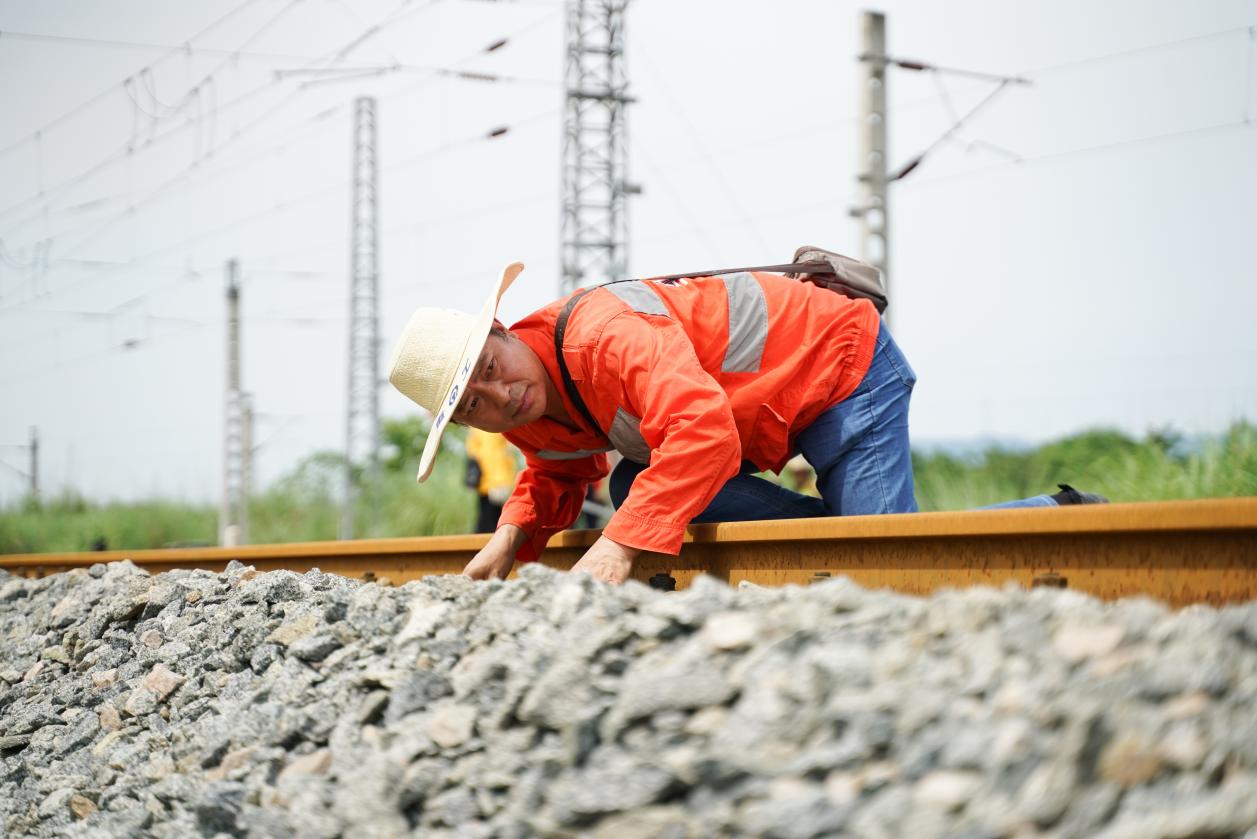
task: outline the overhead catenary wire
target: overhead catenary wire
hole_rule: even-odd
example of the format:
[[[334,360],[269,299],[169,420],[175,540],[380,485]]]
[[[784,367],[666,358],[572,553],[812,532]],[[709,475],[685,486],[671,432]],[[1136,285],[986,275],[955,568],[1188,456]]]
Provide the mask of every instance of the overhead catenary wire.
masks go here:
[[[24,479],[29,479],[29,473],[2,460],[0,460],[0,466],[4,466]],[[28,446],[24,448],[30,448]]]
[[[536,204],[553,196],[550,191],[522,196],[515,200],[477,207],[457,213],[443,212],[435,218],[422,218],[393,225],[380,230],[382,238],[409,230],[423,231],[461,223],[471,219],[483,219],[486,215]],[[305,247],[280,251],[266,252],[255,257],[259,264],[265,265],[269,260],[302,254],[306,255],[322,253],[343,247],[338,244],[326,244],[319,247],[311,248]]]
[[[184,274],[188,280],[198,280],[207,277],[212,270],[195,264],[177,265],[148,264],[140,266],[131,263],[107,260],[72,260],[64,260],[73,263],[81,269],[109,272],[134,271],[141,266],[147,270]],[[307,282],[343,276],[341,271],[302,269],[266,266],[254,264],[250,267],[249,275],[281,278]],[[0,308],[0,318],[11,317],[27,317],[58,312],[63,310],[50,309],[30,303],[19,303]],[[170,286],[164,286],[126,302],[133,302],[152,296]],[[100,314],[113,315],[123,304],[118,304],[106,312],[79,312],[83,314]]]
[[[367,23],[362,18],[346,0],[336,0],[336,5],[340,8],[359,25]],[[399,56],[387,47],[383,47],[384,51],[393,62],[400,62]],[[372,37],[381,31],[374,25],[368,24],[365,32],[370,33]],[[429,0],[429,6],[438,0]]]
[[[231,141],[237,140],[243,134],[260,124],[272,118],[282,107],[291,102],[294,97],[300,94],[301,88],[292,92],[277,105],[269,109],[243,129],[238,129],[232,136]],[[113,217],[98,228],[94,234],[74,245],[69,253],[74,253],[80,247],[113,225],[129,216],[133,212],[134,206]],[[86,176],[94,173],[105,166],[113,164],[130,153],[128,149],[123,149],[124,154],[116,154],[94,167],[88,172],[73,180],[80,182]],[[399,12],[406,11],[407,3],[403,3],[401,7],[384,23],[372,28],[376,33],[384,26],[401,19]],[[237,102],[268,89],[278,83],[278,79],[272,81],[260,87],[241,97],[237,97]],[[362,43],[365,39],[360,35],[351,41],[349,45],[340,48],[335,55],[339,56],[346,55],[354,43]],[[157,190],[162,190],[181,177],[177,177],[159,186]],[[0,212],[0,217],[11,211],[15,207],[11,207]],[[431,1],[419,8],[429,8],[436,0]],[[289,6],[294,5],[302,0],[290,0]],[[179,128],[174,131],[168,131],[166,136],[177,132]],[[35,196],[33,200],[38,200],[39,196]],[[410,12],[417,11],[411,8]],[[150,138],[149,145],[153,142]]]
[[[99,93],[29,133],[21,137],[0,150],[0,159],[4,156],[28,142],[38,139],[41,135],[117,91],[119,85],[115,83]],[[172,46],[159,57],[145,66],[150,67],[173,55],[181,53],[188,45],[212,31],[259,0],[243,0],[245,1],[189,38],[185,44]],[[0,31],[0,42],[5,37],[12,37],[14,33],[7,33]]]
[[[173,337],[185,336],[192,332],[207,328],[212,323],[195,323],[182,329],[178,329],[141,339],[133,339],[114,344],[103,350],[95,350],[66,359],[61,359],[51,363],[25,369],[17,374],[0,378],[0,382],[8,383],[72,367],[79,368],[87,364],[102,360],[122,352],[129,352],[141,347],[148,347],[165,341]]]
[[[254,275],[261,274],[301,279],[308,279],[343,276],[343,271],[273,267],[267,268],[252,265],[248,274]],[[130,261],[94,259],[76,259],[68,258],[62,261],[72,263],[81,268],[110,271],[133,270],[137,265]],[[178,265],[147,263],[143,266],[151,270],[186,271],[203,276],[207,276],[211,269],[192,264]],[[0,309],[0,315],[6,310]]]
[[[1226,28],[1142,46],[1037,67],[1021,71],[1016,75],[1029,78],[1062,71],[1078,69],[1091,65],[1121,61],[1131,58],[1179,48],[1185,45],[1214,40],[1241,32],[1250,33],[1250,37],[1257,37],[1252,34],[1257,27],[1245,25]]]
[[[666,100],[672,107],[677,119],[685,129],[695,147],[700,151],[701,158],[716,178],[731,205],[742,219],[748,228],[759,241],[760,246],[766,250],[769,246],[766,238],[754,222],[753,218],[738,199],[736,191],[714,161],[714,157],[708,152],[699,132],[687,115],[685,109],[681,107],[671,95],[667,84],[663,84],[659,87],[663,92]],[[651,73],[662,81],[662,76],[647,57],[643,56],[643,62]],[[678,206],[684,201],[678,191],[670,190],[669,195]],[[692,220],[696,217],[687,207],[684,213]],[[713,253],[713,258],[719,259],[719,254]]]
[[[1014,163],[1023,164],[1031,164],[1079,155],[1107,151],[1126,146],[1145,145],[1158,142],[1189,138],[1193,136],[1249,127],[1250,124],[1241,121],[1174,132],[1051,153],[1034,157],[1022,158],[1002,164],[996,164],[980,169],[912,181],[918,186],[988,173],[993,170],[1003,168]],[[852,200],[852,196],[839,196],[785,210],[758,214],[754,217],[759,220],[792,216],[814,209],[830,206],[844,205]],[[711,231],[744,225],[745,221],[724,224],[702,225],[697,218],[682,205],[677,206],[691,222],[689,232],[698,236],[706,241],[712,251],[716,252],[714,241],[706,235]],[[264,211],[261,215],[286,208],[290,202],[282,202]],[[149,293],[154,294],[186,280],[180,280]],[[394,232],[415,225],[400,225],[389,229]],[[642,241],[654,241],[671,237],[657,236],[644,239]],[[325,192],[335,187],[335,185],[316,190],[316,194]],[[672,188],[665,177],[662,181],[666,191]],[[463,215],[467,217],[477,215],[484,210],[477,210]],[[286,252],[277,255],[286,255],[297,252],[308,252],[307,248],[300,251]],[[217,230],[203,235],[207,236],[220,234],[222,230]],[[260,257],[265,259],[276,254],[271,254]],[[514,206],[520,202],[513,202],[510,206]],[[67,288],[55,293],[71,290]],[[416,162],[413,157],[408,163]],[[257,220],[251,216],[248,221]],[[177,246],[173,246],[162,250],[172,249]]]
[[[416,73],[478,81],[551,87],[561,87],[563,80],[555,78],[538,78],[488,72],[461,70],[457,68],[485,54],[493,53],[502,48],[512,40],[519,38],[557,16],[560,11],[554,11],[529,23],[522,28],[492,42],[482,49],[476,51],[455,62],[452,67],[429,66],[397,61],[384,65],[358,65],[330,68],[302,69],[281,69],[276,71],[278,76],[307,75],[334,72],[345,74],[339,80],[344,80],[344,76],[352,74],[367,75],[379,75],[399,73]]]
[[[1018,71],[1013,75],[1031,80],[1038,76],[1115,61],[1177,48],[1188,44],[1216,39],[1242,32],[1248,33],[1251,39],[1257,40],[1257,27],[1242,26],[1229,28],[1145,46]],[[711,157],[727,156],[774,145],[810,134],[824,132],[856,124],[862,118],[858,115],[848,115],[800,124],[782,132],[743,142],[710,152]],[[887,107],[892,116],[933,104],[944,97],[939,95],[894,102]],[[704,160],[702,154],[674,159],[655,166],[658,173],[691,166]],[[1249,50],[1249,61],[1253,61],[1253,51]],[[1251,67],[1247,77],[1251,86]],[[1246,90],[1245,103],[1250,98]],[[939,75],[933,74],[936,84]]]
[[[325,185],[296,198],[285,200],[227,224],[173,244],[164,246],[136,257],[126,263],[113,263],[117,266],[136,265],[151,257],[173,250],[177,250],[250,224],[275,213],[307,204],[344,189],[348,184],[348,180],[340,180],[332,184]],[[506,132],[502,127],[455,140],[416,154],[388,166],[382,172],[394,172],[460,148],[495,139]],[[197,278],[194,272],[188,272],[183,276],[144,293],[137,300],[157,295]],[[92,278],[86,277],[72,284],[41,295],[40,299],[74,290],[90,282]],[[552,109],[520,120],[514,124],[516,128],[532,124],[547,116],[557,113]],[[39,311],[30,307],[33,301],[28,301],[24,304],[8,306],[8,310]],[[0,307],[0,314],[6,310]]]
[[[912,181],[913,188],[978,176],[1011,167],[1020,167],[1093,154],[1104,153],[1126,148],[1150,145],[1254,128],[1252,121],[1242,119],[1216,124],[1196,127],[1052,152],[1034,156],[1023,157],[975,169],[924,178]]]
[[[1010,83],[1006,80],[1000,82],[998,86],[949,127],[945,132],[933,141],[922,151],[917,154],[893,174],[887,176],[887,180],[891,182],[900,181],[918,167],[935,148],[952,137],[963,125],[967,121],[994,100]]]
[[[430,66],[400,63],[392,65],[355,65],[344,70],[407,73],[415,73],[440,77],[500,83],[554,87],[561,85],[561,80],[504,74],[466,71],[456,68],[484,53],[493,52],[509,40],[518,38],[554,17],[558,12],[552,12],[527,24],[522,28],[455,63],[453,67]],[[138,150],[146,150],[157,142],[186,130],[192,123],[187,123],[165,132],[139,147],[124,146],[117,152],[50,190],[41,189],[36,195],[0,211],[0,217],[31,201],[46,198],[51,191],[59,191],[74,187]],[[290,75],[299,75],[304,71],[300,68],[293,70],[279,70],[275,78],[226,103],[214,107],[215,112],[225,111],[252,99],[268,90]],[[396,15],[373,28],[376,34],[386,26],[392,25],[405,17]],[[432,2],[410,8],[411,14],[432,5]],[[310,63],[328,60],[324,57],[307,59]],[[38,215],[18,223],[19,227],[29,222]],[[203,84],[221,66],[201,80]],[[217,54],[224,52],[235,56],[234,51],[213,51]],[[309,72],[323,72],[316,68],[309,68]],[[405,11],[408,5],[404,3],[399,11]],[[354,41],[363,41],[361,36]]]
[[[158,140],[164,140],[196,125],[195,120],[191,120],[137,146],[133,137],[118,150],[80,173],[50,189],[44,189],[0,211],[0,218],[5,217],[14,210],[42,199],[46,200],[49,194],[72,188],[98,174],[102,171],[126,159],[135,152],[149,150]],[[283,79],[273,78],[267,82],[223,105],[216,107],[216,111],[222,111],[238,105],[282,83]],[[410,7],[407,1],[385,22],[371,27],[376,33],[406,16],[397,14],[408,9],[411,13],[431,6],[436,0],[431,1],[418,7]],[[323,56],[310,62],[336,62],[353,48],[353,44],[364,42],[365,31],[337,50],[334,57]],[[290,0],[280,13],[270,19],[244,43],[249,43],[269,28],[286,12],[304,0]],[[227,58],[192,88],[205,84],[207,80],[222,69],[231,59]],[[290,94],[278,107],[265,111],[261,120],[270,119],[281,107],[289,102],[294,94]],[[240,130],[232,134],[232,140],[239,136]],[[121,83],[125,88],[127,80]],[[302,91],[300,86],[295,93]]]
[[[287,314],[282,311],[272,310],[267,312],[241,317],[243,324],[262,323],[293,326],[303,328],[337,326],[344,323],[347,318],[343,315],[317,315]],[[146,326],[169,324],[189,328],[221,325],[221,320],[206,321],[176,316],[144,314],[137,319]],[[114,319],[121,314],[117,312],[69,311],[40,309],[33,313],[43,315],[48,314],[100,323]],[[33,336],[23,336],[0,344],[0,350],[21,347],[27,350],[43,342],[58,337],[60,329]],[[132,350],[139,348],[153,337],[163,337],[169,333],[162,334],[118,343],[113,349]]]
[[[41,188],[37,193],[0,210],[0,219],[16,210],[34,202],[47,201],[50,196],[78,185],[120,162],[128,159],[138,151],[148,150],[160,140],[164,140],[194,126],[194,122],[190,121],[160,135],[151,135],[148,141],[138,145],[134,134],[120,148],[79,173],[51,188]],[[240,97],[225,107],[230,107],[250,99],[256,94],[276,85],[277,81],[272,81]],[[123,90],[135,101],[130,92],[131,80],[150,69],[150,65],[123,80],[120,84]],[[254,33],[250,40],[272,25],[281,15],[275,15],[261,29]],[[190,93],[210,77],[212,72],[192,87],[184,97],[188,102]],[[296,6],[302,0],[290,0],[280,14]],[[213,72],[218,72],[225,63]]]
[[[1026,69],[1013,74],[1013,78],[1033,81],[1034,77],[1176,49],[1188,44],[1213,40],[1244,32],[1250,40],[1257,41],[1257,26],[1239,26],[1129,49]],[[775,135],[737,144],[711,153],[682,158],[655,166],[656,173],[685,167],[712,158],[743,152],[797,138],[803,134],[820,132],[857,123],[862,118],[857,115],[849,115],[835,119],[822,120],[792,128]],[[928,105],[937,100],[934,96],[894,103],[888,108],[892,114]],[[973,75],[977,78],[1005,78],[994,74],[969,73],[948,68],[936,68],[961,75]],[[943,100],[953,121],[957,119],[951,99],[941,91],[938,98]],[[1246,75],[1246,84],[1251,85],[1253,50],[1249,49],[1250,70]],[[999,153],[1016,158],[1016,153],[987,143]],[[1245,118],[1248,118],[1249,89],[1247,85],[1244,95]],[[931,73],[937,84],[939,73]],[[981,144],[985,141],[971,141]]]
[[[906,70],[928,72],[935,74],[952,75],[986,81],[1005,83],[1028,84],[1029,80],[1025,78],[1016,76],[1008,76],[985,72],[941,66],[936,64],[913,60],[902,59],[887,55],[876,55],[864,52],[857,57],[860,62],[873,62],[896,66]]]
[[[465,63],[483,52],[491,51],[508,39],[501,39],[485,50],[476,52],[456,63],[453,68],[441,67],[417,67],[407,66],[400,68],[440,77],[457,78],[480,81],[558,86],[559,82],[545,79],[531,79],[499,74],[475,73],[456,69],[458,65]],[[67,182],[59,185],[57,189],[68,189],[79,184],[128,155],[129,151],[125,148],[117,154]],[[149,193],[148,198],[140,200],[141,205],[156,196],[153,194],[203,172],[198,160],[194,160],[181,172]],[[274,86],[278,81],[272,80],[215,109],[216,111],[225,110],[251,99]],[[270,109],[259,118],[233,134],[232,141],[236,140],[260,123],[267,120],[274,115],[276,109]],[[46,219],[49,213],[41,211],[9,226],[10,231],[19,229],[33,222]],[[129,192],[98,198],[88,202],[89,209],[94,209],[105,203],[129,196]],[[180,132],[189,126],[185,124],[150,139],[144,148]],[[310,122],[321,120],[347,106],[338,106],[322,111],[311,118]],[[508,37],[517,37],[538,25],[539,21],[535,21]],[[413,87],[402,91],[397,95],[403,95],[417,89]],[[11,207],[0,212],[1,217],[16,207]],[[127,216],[123,213],[112,221],[120,221]],[[138,205],[133,203],[127,212],[133,212]],[[239,162],[246,166],[251,160],[243,159]],[[74,209],[79,209],[83,205],[75,205]],[[94,226],[90,223],[81,229]],[[542,21],[553,16],[548,14]]]
[[[167,188],[194,175],[197,168],[195,162],[182,172],[163,184],[159,185],[138,202],[133,202],[127,210],[106,221],[104,225],[97,227],[91,238],[103,232],[104,228],[123,220],[131,215],[137,207],[155,198]],[[469,55],[455,63],[455,67],[467,63],[483,53],[496,51],[504,42],[517,37],[534,29],[545,21],[553,17],[555,13],[551,13],[531,22],[505,37],[493,42],[487,47]],[[555,112],[551,110],[514,122],[517,128],[535,121]],[[268,117],[274,114],[275,110],[271,109],[244,129],[238,130],[234,136],[236,138]],[[420,155],[389,167],[390,170],[430,155]],[[338,109],[332,108],[321,112],[315,116],[314,121],[323,118]],[[488,138],[499,136],[506,132],[502,127],[488,133]],[[73,253],[89,240],[84,239],[72,247],[69,253]],[[483,78],[494,81],[509,77],[478,75]],[[442,74],[450,73],[464,76],[468,74],[442,68]],[[412,87],[399,93],[403,94],[416,89]],[[257,92],[261,89],[254,89],[247,97]],[[89,224],[80,229],[86,229],[95,225]],[[446,143],[438,152],[450,146]],[[82,285],[82,282],[74,284],[74,288]],[[67,257],[58,257],[58,262]]]
[[[984,140],[967,141],[969,145],[985,147],[1007,158],[1005,162],[976,170],[909,181],[918,186],[981,174],[1016,164],[1032,164],[1120,148],[1182,139],[1246,127],[1251,124],[1246,111],[1244,118],[1238,121],[1101,144],[1028,157]],[[1035,76],[1150,54],[1244,32],[1251,39],[1257,39],[1257,27],[1234,27],[1137,48],[1040,67],[1015,74],[1016,78],[1030,80]],[[714,156],[731,154],[796,137],[798,129],[773,138],[746,143],[718,152]],[[678,205],[691,221],[690,232],[707,239],[706,231],[741,226],[737,223],[702,226],[696,218]],[[930,145],[927,151],[943,142],[952,141],[958,129],[978,109],[974,108]],[[643,155],[656,175],[694,162],[690,159],[661,166]],[[859,118],[855,116],[816,124],[810,130],[823,130],[832,126],[854,123]],[[835,197],[808,206],[814,208],[840,204],[850,200]],[[933,99],[923,99],[897,105],[893,110],[928,104]],[[789,210],[785,213],[757,214],[756,218],[795,214]],[[665,176],[661,182],[670,196],[674,192]],[[640,241],[657,241],[671,236],[653,236]],[[978,105],[983,106],[997,92],[998,88]],[[1248,60],[1251,67],[1253,51],[1250,46]],[[983,79],[991,74],[975,74]],[[1251,83],[1249,72],[1246,76],[1247,85]],[[921,163],[922,153],[915,161]],[[950,112],[955,120],[953,107]]]
[[[184,93],[177,102],[166,107],[176,113],[199,96],[202,87],[209,83],[229,63],[233,60],[233,56],[227,56],[211,70],[205,74]],[[267,20],[240,45],[240,49],[245,49],[272,28],[292,10],[298,6],[303,0],[289,0],[277,13]],[[139,79],[144,82],[151,97],[156,103],[157,99],[151,67],[146,67],[138,75]]]
[[[1010,82],[1027,83],[1037,76],[1150,54],[1245,32],[1251,42],[1257,39],[1257,26],[1230,28],[1132,49],[1042,67],[1005,78],[998,87],[955,123],[942,135],[888,179],[892,181],[901,180],[921,163],[927,154],[940,144],[951,139],[963,124],[992,99]],[[988,171],[1009,165],[1031,163],[1063,158],[1132,145],[1142,145],[1250,125],[1247,112],[1253,48],[1251,43],[1247,47],[1244,93],[1245,112],[1241,120],[1101,144],[1027,157],[986,141],[970,141],[970,145],[983,145],[1009,158],[1005,163],[974,170],[931,178],[924,182],[944,181]],[[930,69],[930,65],[914,62],[895,62],[910,69]],[[944,92],[940,92],[949,108],[950,102]]]
[[[240,166],[258,162],[260,153],[272,154],[278,149],[315,138],[319,132],[310,132],[306,125],[324,120],[346,106],[337,106],[320,112],[288,132],[275,147],[275,139],[270,139],[247,150],[244,154],[228,159],[228,163],[218,166],[207,166],[203,160],[193,160],[171,178],[149,190],[149,194],[163,190],[167,187],[192,178],[222,174],[240,168]],[[85,203],[66,208],[61,212],[90,211],[133,196],[133,192],[121,192],[94,198]],[[6,226],[9,231],[16,230],[55,213],[38,212],[22,220]],[[242,96],[226,104],[225,108],[253,98],[273,86],[273,81],[251,90]],[[97,222],[91,222],[69,233],[72,236],[81,230],[95,226]],[[247,131],[237,131],[233,138],[233,142],[246,135]],[[167,134],[178,133],[183,128],[175,128]],[[159,135],[157,139],[164,139],[165,135]],[[60,236],[64,237],[68,234],[63,232]]]
[[[36,42],[61,43],[83,46],[156,51],[187,56],[224,56],[229,58],[265,62],[288,61],[316,61],[319,57],[286,53],[264,52],[254,50],[204,47],[193,47],[190,42],[182,44],[170,44],[90,37],[60,35],[47,33],[22,32],[10,30],[0,30],[0,42],[7,40],[22,40]],[[104,93],[114,93],[114,86]]]
[[[41,249],[37,249],[37,253],[28,260],[22,260],[15,257],[7,250],[4,239],[0,236],[0,264],[12,268],[20,270],[25,270],[39,267],[42,258]]]
[[[254,223],[274,213],[309,204],[344,190],[351,183],[346,179],[340,179],[333,183],[325,185],[293,198],[284,200],[215,228],[141,254],[131,259],[129,264],[138,264],[149,258],[188,246]],[[382,173],[395,172],[461,148],[496,139],[506,133],[506,129],[501,126],[479,132],[416,154],[383,168]],[[535,122],[546,116],[552,115],[557,112],[553,109],[523,119],[513,124],[516,129]],[[91,281],[90,277],[40,296],[43,297],[65,293],[74,290]],[[189,281],[184,277],[166,284],[151,293],[158,293],[168,288]],[[72,252],[89,240],[84,240],[73,247]],[[57,262],[69,257],[60,257]]]
[[[1020,160],[1021,156],[1017,153],[1002,146],[983,140],[968,140],[962,141],[958,138],[959,126],[963,120],[956,109],[949,93],[939,74],[933,74],[931,76],[948,117],[953,122],[953,130],[943,137],[942,141],[957,143],[963,142],[967,149],[983,148],[1010,159]]]

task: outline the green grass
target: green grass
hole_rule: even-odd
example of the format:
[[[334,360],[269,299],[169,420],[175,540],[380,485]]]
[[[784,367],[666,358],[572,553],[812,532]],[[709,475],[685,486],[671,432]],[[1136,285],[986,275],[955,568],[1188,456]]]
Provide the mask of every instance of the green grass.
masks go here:
[[[967,459],[941,453],[913,456],[917,498],[922,510],[958,510],[1054,491],[1057,483],[1066,482],[1081,490],[1100,493],[1117,502],[1164,500],[1257,495],[1257,427],[1243,422],[1234,424],[1222,437],[1205,441],[1198,451],[1186,451],[1176,434],[1164,430],[1153,432],[1142,442],[1112,430],[1093,430],[1025,451],[992,448]]]
[[[217,510],[211,507],[162,501],[94,505],[71,493],[40,503],[27,501],[19,509],[0,511],[0,553],[60,552],[89,550],[96,539],[104,539],[109,548],[145,548],[184,543],[217,544]]]
[[[1212,497],[1257,496],[1257,427],[1242,421],[1231,426],[1225,434],[1190,449],[1172,432],[1160,429],[1141,441],[1111,430],[1092,430],[1027,450],[992,448],[966,458],[936,452],[913,454],[917,496],[922,510],[959,510],[1054,490],[1059,481],[1121,501],[1167,500]],[[53,552],[87,550],[101,537],[110,549],[144,549],[180,544],[215,544],[217,537],[217,506],[164,502],[92,504],[73,494],[0,510],[0,553]],[[361,538],[469,533],[475,518],[475,494],[462,485],[461,428],[448,431],[452,442],[437,459],[431,478],[421,486],[414,482],[415,463],[426,433],[422,421],[412,419],[386,422],[383,467],[376,481],[361,488],[355,511],[355,534]],[[317,453],[250,501],[250,542],[259,543],[328,540],[339,537],[341,460],[338,454]]]

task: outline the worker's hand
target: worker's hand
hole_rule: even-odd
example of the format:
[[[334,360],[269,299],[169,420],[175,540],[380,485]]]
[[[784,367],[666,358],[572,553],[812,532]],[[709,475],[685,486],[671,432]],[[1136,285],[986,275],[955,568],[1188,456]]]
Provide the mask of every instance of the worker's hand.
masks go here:
[[[594,544],[572,568],[572,572],[588,572],[597,580],[618,584],[626,581],[631,573],[634,560],[640,555],[641,550],[620,544],[604,536],[600,536]]]
[[[523,530],[516,525],[506,524],[498,528],[484,548],[477,553],[464,569],[463,574],[477,580],[493,578],[505,579],[512,569],[516,553],[527,537]]]

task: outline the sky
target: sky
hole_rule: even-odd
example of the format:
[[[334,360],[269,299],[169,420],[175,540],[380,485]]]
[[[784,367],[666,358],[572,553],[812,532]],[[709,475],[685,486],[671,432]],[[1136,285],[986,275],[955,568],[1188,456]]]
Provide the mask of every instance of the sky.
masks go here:
[[[345,448],[353,99],[374,96],[378,111],[381,364],[415,306],[477,309],[504,263],[527,264],[500,311],[508,324],[558,296],[564,10],[561,0],[236,0],[0,1],[0,505],[15,503],[26,490],[31,428],[38,428],[40,489],[48,495],[71,489],[93,499],[217,500],[222,485],[226,261],[240,260],[243,382],[256,407],[255,486],[263,489],[313,451]],[[886,13],[888,53],[950,72],[888,71],[888,127],[891,170],[928,149],[921,166],[890,187],[890,325],[919,377],[910,415],[914,442],[923,445],[995,439],[1030,444],[1101,426],[1140,436],[1157,427],[1210,435],[1257,411],[1257,1],[893,0],[875,6],[831,0],[630,0],[626,20],[629,174],[643,193],[630,199],[629,268],[636,276],[784,261],[802,243],[860,255],[857,231],[860,15],[868,7]],[[950,136],[954,121],[994,91],[996,83],[952,70],[1029,79],[1006,87]],[[385,418],[419,410],[386,385],[379,404]]]

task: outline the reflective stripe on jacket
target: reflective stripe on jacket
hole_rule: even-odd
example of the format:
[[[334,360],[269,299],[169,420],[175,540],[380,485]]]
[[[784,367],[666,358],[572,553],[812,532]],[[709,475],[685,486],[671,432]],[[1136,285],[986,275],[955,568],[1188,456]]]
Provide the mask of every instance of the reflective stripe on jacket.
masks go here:
[[[686,526],[748,459],[762,470],[779,470],[791,456],[794,436],[856,388],[871,362],[880,319],[873,305],[777,275],[741,273],[717,277],[612,284],[587,294],[571,314],[563,346],[565,361],[582,398],[607,436],[591,428],[567,397],[555,356],[553,328],[566,297],[528,316],[510,329],[540,357],[580,432],[546,417],[506,433],[507,438],[525,453],[526,466],[498,524],[518,524],[530,536],[518,559],[534,560],[552,534],[570,525],[579,513],[587,483],[607,474],[606,451],[613,447],[629,459],[650,465],[635,480],[628,498],[603,531],[608,538],[634,548],[678,554]]]

